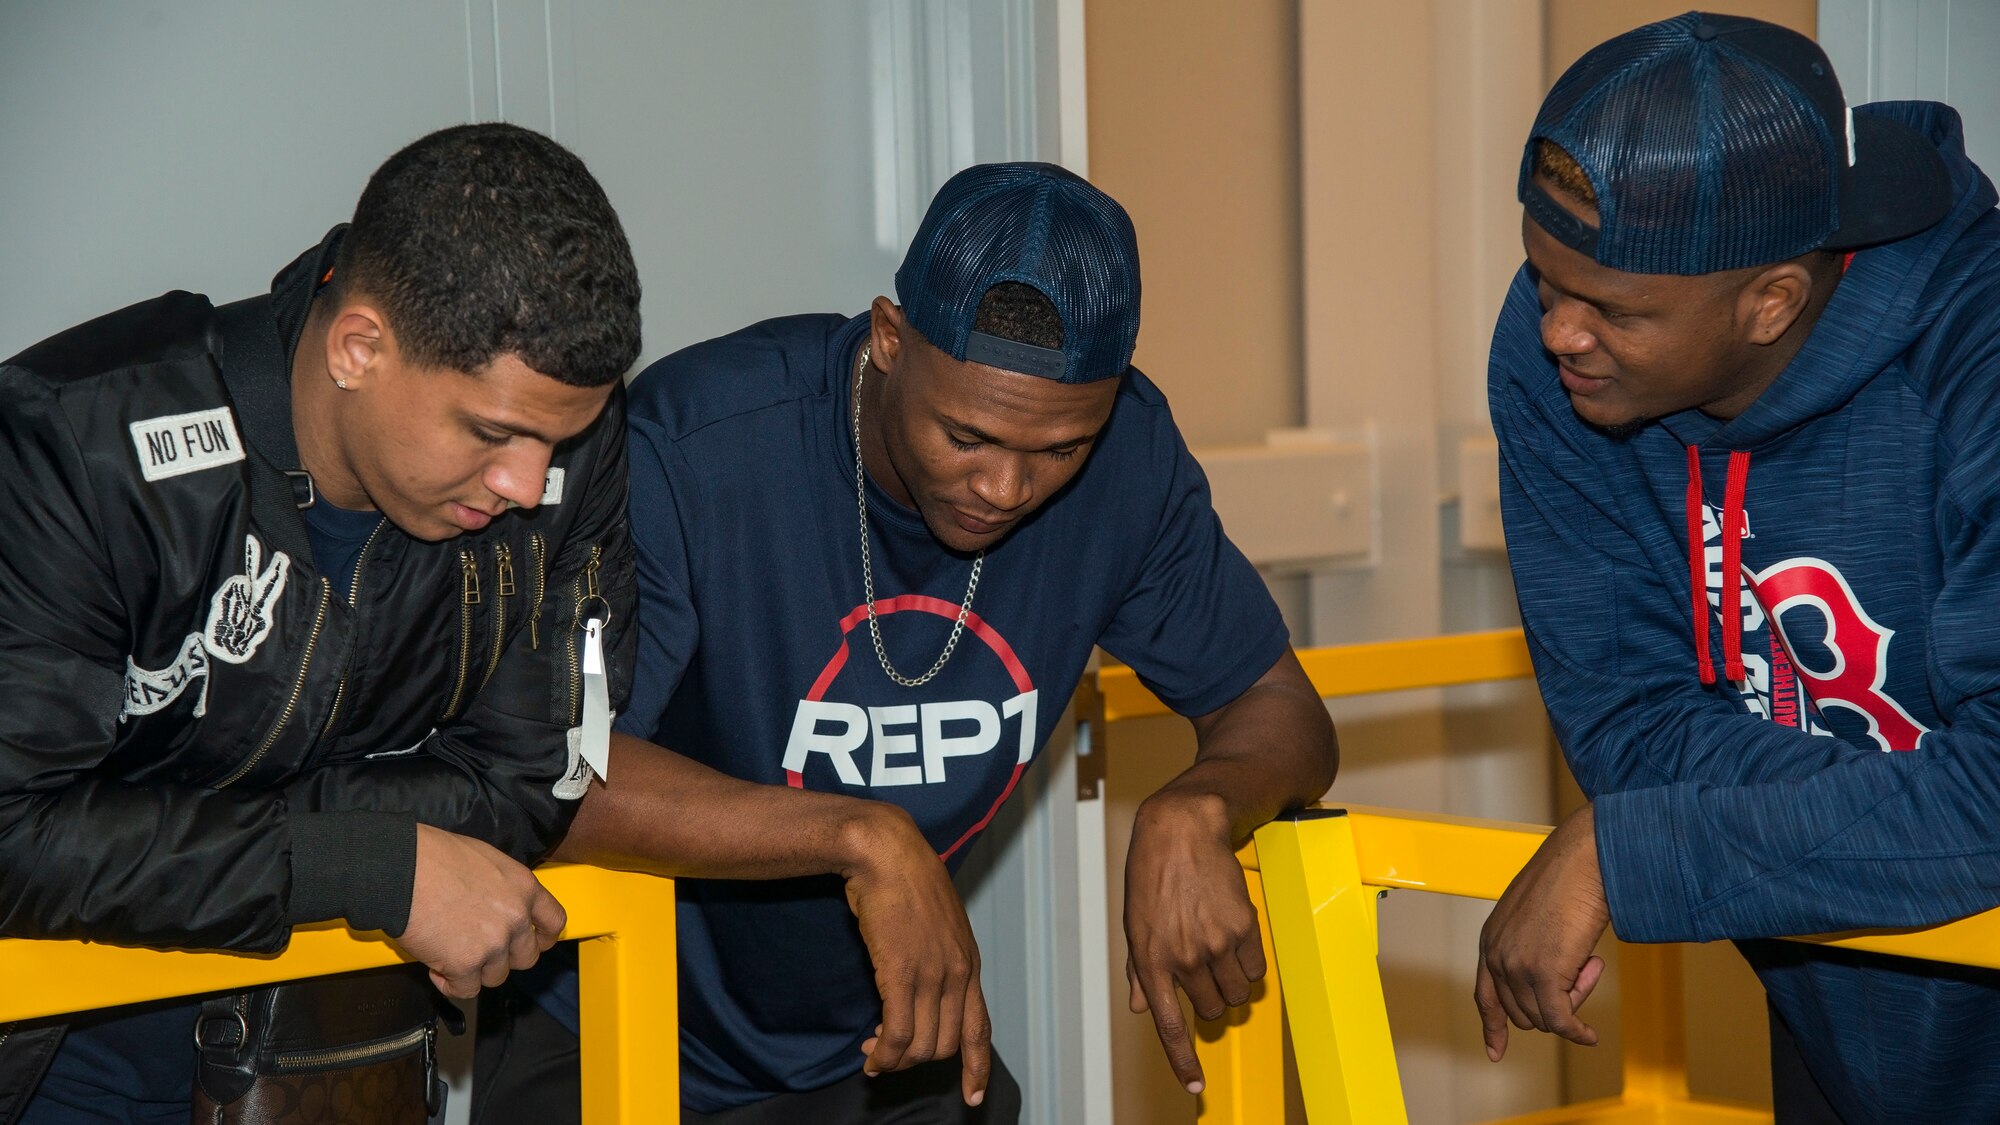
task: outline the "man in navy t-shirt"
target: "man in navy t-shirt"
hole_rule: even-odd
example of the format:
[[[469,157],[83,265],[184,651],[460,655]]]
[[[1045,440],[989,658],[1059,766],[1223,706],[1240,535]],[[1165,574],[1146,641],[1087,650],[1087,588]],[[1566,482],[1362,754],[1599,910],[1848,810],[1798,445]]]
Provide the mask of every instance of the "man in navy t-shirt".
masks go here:
[[[1174,987],[1206,1018],[1245,1001],[1265,965],[1234,846],[1273,814],[1317,799],[1332,782],[1337,755],[1333,729],[1259,577],[1222,532],[1205,483],[1156,387],[1129,365],[1138,327],[1137,241],[1122,207],[1081,179],[1049,164],[969,168],[940,190],[896,279],[900,305],[879,297],[866,315],[779,318],[690,348],[653,365],[631,387],[632,524],[640,561],[640,657],[630,707],[618,720],[608,781],[594,784],[561,856],[678,876],[684,1121],[1013,1121],[1021,1096],[991,1055],[975,942],[950,877],[1046,741],[1097,644],[1123,660],[1197,729],[1197,763],[1141,806],[1128,861],[1126,915],[1135,1011],[1151,1010],[1173,1067],[1192,1092],[1201,1081]],[[519,1004],[507,1070],[480,1101],[487,1121],[551,1112],[509,1084],[537,1073]]]

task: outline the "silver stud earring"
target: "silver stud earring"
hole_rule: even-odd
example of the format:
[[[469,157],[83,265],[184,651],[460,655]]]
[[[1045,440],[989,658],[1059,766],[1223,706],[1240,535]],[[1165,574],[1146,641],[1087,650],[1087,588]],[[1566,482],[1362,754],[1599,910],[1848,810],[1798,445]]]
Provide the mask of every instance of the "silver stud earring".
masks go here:
[[[336,380],[336,384],[339,389],[346,390],[348,386],[347,380],[342,379]]]

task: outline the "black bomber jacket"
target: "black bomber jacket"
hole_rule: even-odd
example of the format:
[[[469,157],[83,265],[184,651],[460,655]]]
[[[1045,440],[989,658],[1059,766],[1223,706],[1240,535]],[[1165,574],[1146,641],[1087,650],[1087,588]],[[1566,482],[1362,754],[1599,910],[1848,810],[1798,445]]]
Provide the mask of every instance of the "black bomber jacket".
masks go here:
[[[629,688],[634,640],[634,564],[628,536],[622,388],[589,430],[557,448],[542,505],[504,514],[480,532],[430,544],[384,522],[364,549],[347,599],[316,571],[294,494],[289,425],[254,422],[289,419],[289,360],[343,229],[278,274],[271,295],[217,310],[202,296],[173,292],[69,330],[0,365],[0,935],[203,949],[278,950],[295,924],[337,918],[398,934],[407,918],[418,821],[482,840],[523,862],[536,863],[561,839],[590,775],[577,759],[583,618],[605,615],[612,707]],[[53,1048],[50,1039],[0,1023],[0,1122],[27,1096],[11,1054]]]

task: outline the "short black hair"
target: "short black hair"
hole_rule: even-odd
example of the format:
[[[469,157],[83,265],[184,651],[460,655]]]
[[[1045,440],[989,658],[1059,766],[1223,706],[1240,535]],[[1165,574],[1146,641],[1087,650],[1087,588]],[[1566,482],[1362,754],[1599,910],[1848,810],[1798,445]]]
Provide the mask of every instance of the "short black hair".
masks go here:
[[[1059,314],[1051,300],[1037,288],[1021,282],[1001,282],[988,288],[976,310],[973,330],[1014,342],[1058,350],[1064,345],[1064,328]]]
[[[361,293],[380,303],[406,355],[415,363],[476,373],[501,355],[515,355],[532,370],[574,386],[600,386],[618,380],[635,363],[640,349],[639,279],[623,228],[599,184],[576,156],[545,136],[512,124],[492,123],[450,127],[422,137],[388,159],[368,180],[337,256],[333,283],[339,294]]]
[[[1535,143],[1534,172],[1551,182],[1561,191],[1580,204],[1595,209],[1597,205],[1596,191],[1587,173],[1569,152],[1546,138],[1538,138]]]

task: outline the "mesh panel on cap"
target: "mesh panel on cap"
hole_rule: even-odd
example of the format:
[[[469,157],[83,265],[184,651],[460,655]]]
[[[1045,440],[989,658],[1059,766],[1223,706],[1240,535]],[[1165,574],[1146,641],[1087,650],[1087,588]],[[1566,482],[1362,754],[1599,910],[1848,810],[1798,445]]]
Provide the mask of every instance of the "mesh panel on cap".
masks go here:
[[[1762,60],[1731,44],[1733,23],[1704,38],[1694,33],[1707,20],[1696,12],[1628,32],[1592,50],[1558,81],[1541,108],[1522,169],[1523,187],[1532,173],[1532,140],[1544,137],[1570,153],[1590,177],[1598,197],[1596,261],[1612,268],[1635,273],[1700,274],[1784,260],[1821,246],[1838,224],[1837,154],[1824,117],[1803,92]]]
[[[1019,163],[975,166],[952,177],[937,193],[897,275],[897,293],[906,318],[932,345],[961,360],[980,300],[993,285],[1010,281],[1031,285],[1050,299],[1064,325],[1064,383],[1120,376],[1130,363],[1138,326],[1139,283],[1136,238],[1123,208],[1083,180],[1055,165]]]

